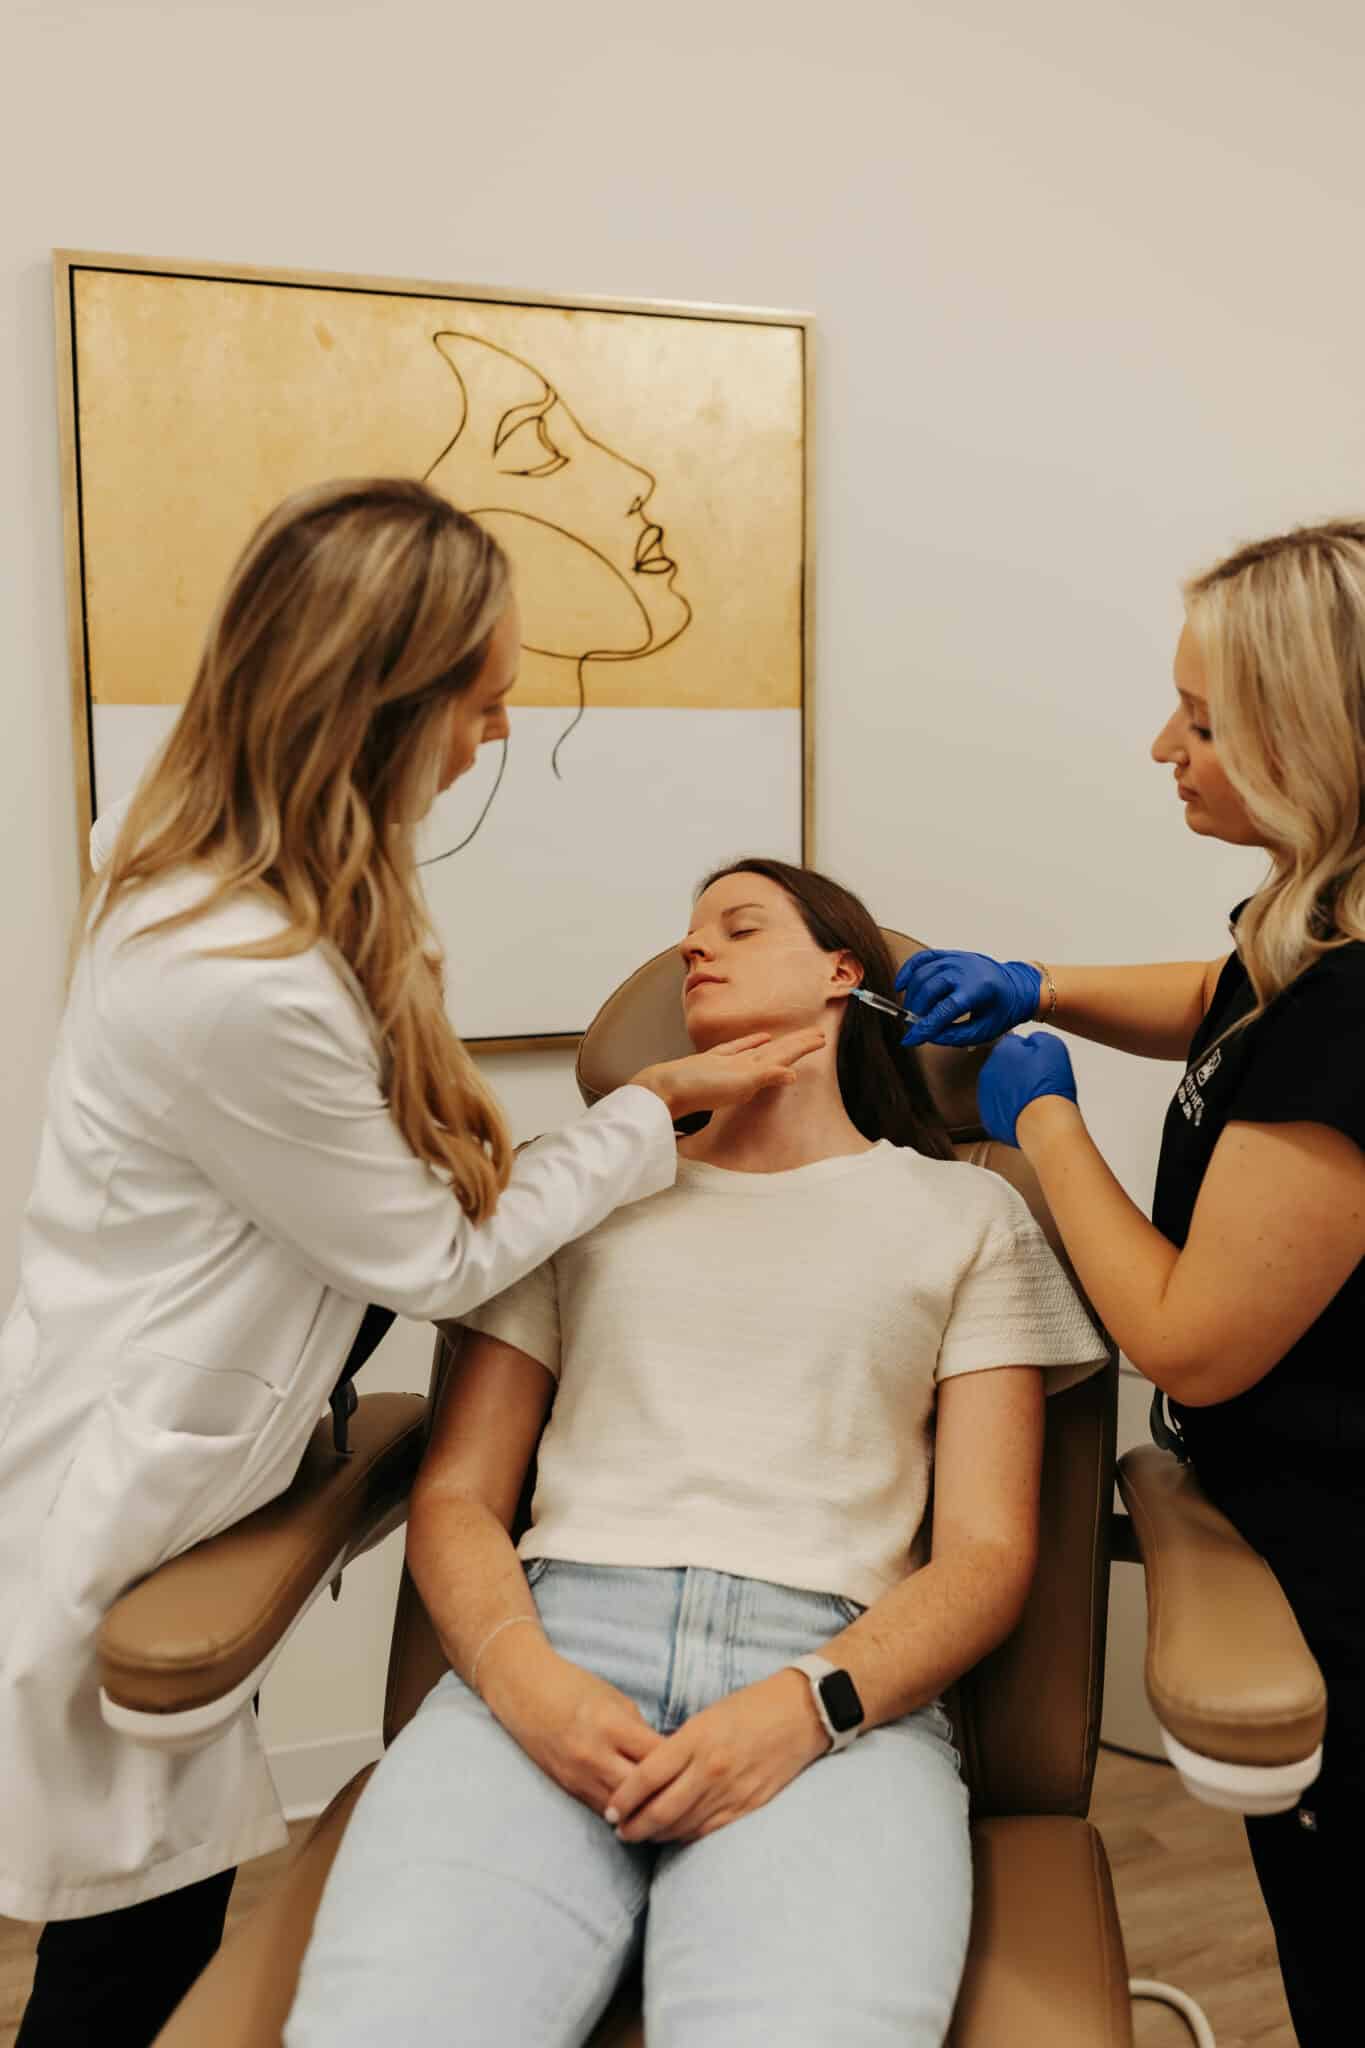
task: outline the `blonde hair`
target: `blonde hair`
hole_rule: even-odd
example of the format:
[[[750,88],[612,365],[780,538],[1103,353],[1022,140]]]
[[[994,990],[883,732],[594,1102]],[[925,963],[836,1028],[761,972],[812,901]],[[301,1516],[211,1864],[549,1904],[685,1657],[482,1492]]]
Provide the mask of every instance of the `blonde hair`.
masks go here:
[[[191,925],[229,898],[266,891],[284,911],[286,928],[273,938],[222,950],[231,957],[280,958],[329,944],[352,969],[378,1025],[383,1085],[394,1121],[415,1154],[448,1178],[463,1210],[477,1223],[491,1214],[509,1175],[512,1146],[500,1112],[445,1012],[441,950],[427,916],[415,868],[413,829],[435,796],[447,751],[450,703],[477,680],[510,592],[507,560],[491,536],[428,487],[404,479],[324,483],[291,496],[260,525],[231,574],[214,616],[191,691],[168,741],[129,807],[110,861],[90,889],[105,891],[91,933],[127,893],[189,863],[205,863],[215,882],[201,902],[143,928],[143,934]]]
[[[1365,522],[1343,521],[1297,529],[1245,546],[1184,586],[1187,618],[1207,671],[1210,713],[1220,764],[1271,856],[1271,873],[1245,907],[1237,926],[1237,945],[1256,998],[1248,1024],[1307,967],[1327,953],[1365,935]]]

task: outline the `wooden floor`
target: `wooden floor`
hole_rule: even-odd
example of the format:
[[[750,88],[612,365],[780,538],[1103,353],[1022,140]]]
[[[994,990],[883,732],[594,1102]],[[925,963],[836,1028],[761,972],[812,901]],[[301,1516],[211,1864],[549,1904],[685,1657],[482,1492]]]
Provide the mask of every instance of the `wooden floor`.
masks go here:
[[[1169,1767],[1101,1751],[1090,1815],[1102,1834],[1111,1865],[1131,1976],[1160,1979],[1187,1993],[1203,2007],[1220,2048],[1295,2048],[1295,2037],[1285,2005],[1269,1923],[1255,1881],[1241,1820],[1189,1799]],[[1190,2048],[1191,2035],[1177,2012],[1142,2000],[1135,2005],[1135,2038],[1140,2048]]]
[[[1201,2002],[1221,2048],[1296,2048],[1275,1964],[1272,1936],[1253,1878],[1240,1821],[1187,1799],[1168,1767],[1102,1751],[1091,1810],[1110,1857],[1132,1976],[1165,1979]],[[0,2048],[11,2048],[31,1978],[34,1928],[0,1919]],[[1143,2001],[1134,2008],[1138,2048],[1189,2048],[1191,2036],[1177,2013]],[[229,1920],[250,1910],[290,1851],[247,1865],[237,1880]],[[294,1838],[307,1830],[303,1823],[290,1831]]]

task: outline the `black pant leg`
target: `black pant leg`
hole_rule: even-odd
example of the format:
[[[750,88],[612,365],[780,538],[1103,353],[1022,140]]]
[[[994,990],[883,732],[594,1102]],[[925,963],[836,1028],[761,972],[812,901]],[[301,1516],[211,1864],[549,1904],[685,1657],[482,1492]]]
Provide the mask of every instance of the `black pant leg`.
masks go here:
[[[1357,1459],[1334,1461],[1316,1453],[1307,1463],[1268,1454],[1238,1455],[1216,1468],[1195,1462],[1209,1496],[1268,1563],[1282,1587],[1326,1684],[1328,1706],[1321,1772],[1293,1812],[1247,1820],[1246,1831],[1256,1873],[1273,1927],[1287,2001],[1300,2048],[1343,2048],[1342,2014],[1353,2015],[1358,1998],[1359,1848],[1365,1817],[1365,1587],[1358,1562],[1365,1546],[1365,1502]]]
[[[1356,1955],[1340,1919],[1339,1878],[1333,1878],[1318,1830],[1322,1826],[1310,1790],[1298,1811],[1247,1819],[1245,1826],[1257,1877],[1274,1931],[1283,1985],[1299,2048],[1342,2048],[1342,2012],[1351,2010],[1346,2001],[1358,1994]]]
[[[1292,1812],[1247,1820],[1246,1832],[1260,1886],[1274,1930],[1287,2001],[1300,2048],[1342,2048],[1344,2014],[1352,2013],[1359,1993],[1359,1857],[1365,1818],[1365,1689],[1358,1672],[1359,1650],[1353,1640],[1343,1647],[1338,1630],[1314,1625],[1316,1617],[1300,1614],[1306,1635],[1323,1668],[1328,1690],[1328,1720],[1321,1773]]]
[[[147,2048],[219,1946],[235,1871],[230,1869],[157,1898],[81,1919],[48,1922],[39,1939],[34,1983],[14,2048]]]

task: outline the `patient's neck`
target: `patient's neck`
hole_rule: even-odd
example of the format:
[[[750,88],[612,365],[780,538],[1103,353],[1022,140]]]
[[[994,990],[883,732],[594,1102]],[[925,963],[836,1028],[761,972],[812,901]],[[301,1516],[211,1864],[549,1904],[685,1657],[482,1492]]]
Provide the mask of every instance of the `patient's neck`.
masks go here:
[[[746,1104],[714,1113],[704,1129],[679,1143],[679,1152],[684,1157],[733,1170],[758,1173],[790,1170],[828,1158],[849,1155],[873,1149],[870,1141],[855,1127],[843,1104],[836,1077],[834,1047],[830,1046],[800,1064],[793,1084],[765,1091]]]

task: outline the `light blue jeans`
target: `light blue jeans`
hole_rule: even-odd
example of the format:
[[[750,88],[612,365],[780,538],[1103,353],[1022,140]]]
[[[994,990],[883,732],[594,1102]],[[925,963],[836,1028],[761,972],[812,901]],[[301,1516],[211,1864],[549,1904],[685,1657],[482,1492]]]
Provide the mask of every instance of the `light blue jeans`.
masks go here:
[[[586,2041],[628,1962],[643,1948],[648,2048],[941,2048],[966,1956],[971,1884],[966,1795],[945,1714],[936,1704],[867,1733],[842,1754],[820,1758],[765,1806],[691,1844],[629,1845],[536,1766],[457,1677],[447,1673],[382,1760],[349,1825],[320,1908],[285,2041],[297,2048],[571,2048]],[[599,1567],[536,1560],[527,1571],[547,1634],[560,1653],[619,1687],[660,1732],[827,1641],[861,1610],[848,1601],[708,1570]]]

